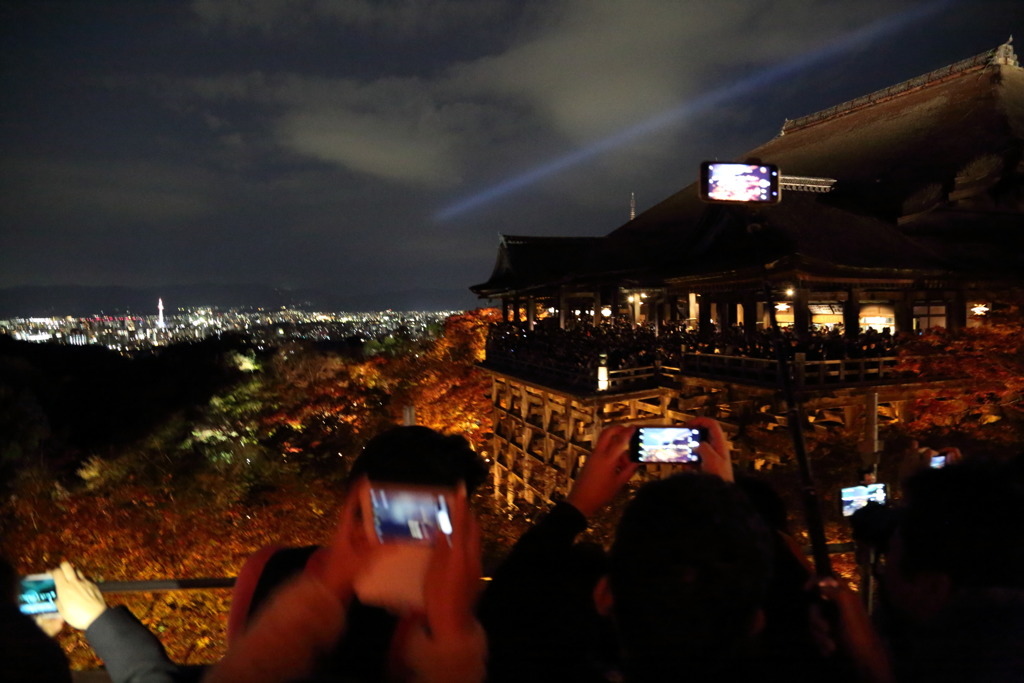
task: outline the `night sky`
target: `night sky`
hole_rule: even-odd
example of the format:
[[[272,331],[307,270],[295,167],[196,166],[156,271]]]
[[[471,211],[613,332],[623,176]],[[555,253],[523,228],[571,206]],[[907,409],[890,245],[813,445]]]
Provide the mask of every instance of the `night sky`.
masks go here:
[[[0,1],[0,289],[26,285],[151,286],[248,283],[349,292],[380,306],[413,292],[441,290],[456,308],[475,304],[467,288],[489,278],[500,234],[604,235],[628,220],[631,191],[641,211],[694,181],[701,159],[732,159],[776,135],[784,122],[994,48],[1014,33],[1024,37],[1024,0],[200,0],[176,2],[161,0]]]

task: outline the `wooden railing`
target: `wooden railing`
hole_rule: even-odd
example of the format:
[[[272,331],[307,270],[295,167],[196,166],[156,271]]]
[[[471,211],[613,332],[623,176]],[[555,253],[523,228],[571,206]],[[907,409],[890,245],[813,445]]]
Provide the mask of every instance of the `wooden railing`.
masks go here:
[[[676,386],[682,377],[696,377],[761,386],[778,386],[778,366],[776,360],[741,356],[687,353],[682,358],[681,368],[659,364],[607,370],[607,387],[599,386],[598,371],[555,367],[549,364],[543,365],[508,356],[496,357],[489,355],[483,367],[553,386],[587,392],[620,391],[656,386]],[[808,360],[799,352],[790,362],[797,387],[806,389],[892,383],[906,380],[907,374],[899,369],[900,358],[894,357],[824,360]]]
[[[804,354],[798,352],[791,361],[794,379],[798,388],[817,388],[827,386],[853,386],[863,384],[878,384],[906,380],[906,374],[899,369],[900,359],[896,357],[824,360],[806,360]],[[729,380],[774,387],[778,381],[778,365],[775,360],[714,354],[685,354],[683,374],[714,379]]]

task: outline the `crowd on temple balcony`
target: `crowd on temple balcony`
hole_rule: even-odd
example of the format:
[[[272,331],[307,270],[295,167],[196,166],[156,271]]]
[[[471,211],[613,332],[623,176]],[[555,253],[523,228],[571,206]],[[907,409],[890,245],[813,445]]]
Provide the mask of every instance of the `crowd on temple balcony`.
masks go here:
[[[657,361],[666,367],[681,367],[684,354],[694,353],[774,359],[773,334],[768,330],[759,330],[750,335],[741,325],[703,333],[680,322],[662,322],[657,329],[651,324],[633,325],[621,322],[609,322],[598,325],[583,323],[569,329],[562,329],[553,317],[538,322],[531,331],[522,323],[503,322],[492,325],[487,342],[487,358],[492,361],[512,361],[537,367],[582,373],[594,372],[602,361],[601,355],[606,353],[607,367],[611,370],[651,366]],[[880,331],[870,327],[853,337],[845,336],[841,326],[820,326],[800,338],[789,328],[781,331],[784,347],[790,360],[799,352],[808,360],[834,360],[895,356],[899,340],[888,327]]]

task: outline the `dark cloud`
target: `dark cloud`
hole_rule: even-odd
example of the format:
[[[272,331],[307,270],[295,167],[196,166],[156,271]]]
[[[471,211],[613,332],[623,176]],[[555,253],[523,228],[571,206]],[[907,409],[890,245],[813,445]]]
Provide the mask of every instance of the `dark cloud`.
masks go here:
[[[42,2],[25,0],[0,5],[0,178],[0,287],[31,284],[150,285],[203,282],[247,282],[359,292],[459,290],[488,277],[499,233],[594,235],[608,233],[627,219],[631,191],[642,210],[693,181],[701,158],[732,158],[775,135],[785,121],[995,47],[1024,26],[1024,4],[1016,0],[722,0],[712,3],[695,0],[247,0]],[[459,214],[444,211],[505,183],[510,189]],[[689,106],[738,82],[750,85],[703,107]],[[757,83],[757,75],[783,63],[792,66],[785,77]]]

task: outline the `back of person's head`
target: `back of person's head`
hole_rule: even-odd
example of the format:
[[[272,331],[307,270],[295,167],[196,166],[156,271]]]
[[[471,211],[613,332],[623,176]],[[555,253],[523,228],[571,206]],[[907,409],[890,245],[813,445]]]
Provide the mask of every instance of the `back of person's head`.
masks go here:
[[[922,572],[942,573],[948,576],[953,588],[1024,587],[1024,479],[1014,466],[988,462],[969,461],[938,469],[925,469],[905,482],[904,508],[901,513],[898,531],[902,551],[898,569],[903,575],[911,577]]]
[[[755,509],[770,528],[783,533],[788,533],[788,513],[785,502],[774,488],[765,479],[737,473],[735,477],[735,482]]]
[[[900,680],[915,683],[1019,683],[1024,677],[1024,590],[996,588],[965,589],[954,597],[933,622],[917,638],[913,655],[901,673]]]
[[[13,565],[9,562],[5,556],[0,555],[0,592],[2,603],[15,604],[18,602],[19,585],[19,576]]]
[[[488,472],[487,464],[474,452],[465,438],[459,435],[445,435],[423,426],[403,426],[390,429],[371,439],[353,464],[349,479],[365,475],[372,480],[435,486],[453,486],[464,482],[469,493],[482,483]]]
[[[612,611],[626,659],[628,680],[657,680],[669,672],[686,672],[689,679],[709,677],[732,670],[755,632],[765,590],[771,571],[771,537],[763,522],[737,487],[711,475],[684,474],[645,484],[625,510],[617,529],[609,560],[609,579],[614,604]]]

